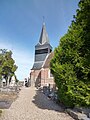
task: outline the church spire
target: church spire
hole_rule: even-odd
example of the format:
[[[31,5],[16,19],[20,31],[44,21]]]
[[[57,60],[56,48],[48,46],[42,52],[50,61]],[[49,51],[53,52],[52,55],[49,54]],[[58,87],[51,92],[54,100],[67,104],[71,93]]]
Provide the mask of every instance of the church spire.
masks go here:
[[[36,70],[41,69],[47,56],[51,53],[52,49],[52,47],[49,42],[48,35],[46,31],[45,23],[43,21],[42,29],[40,37],[39,42],[35,47],[35,55],[34,64],[32,70]]]
[[[43,22],[42,29],[39,41],[40,45],[41,44],[49,43],[49,40],[48,35],[46,31],[45,22]]]

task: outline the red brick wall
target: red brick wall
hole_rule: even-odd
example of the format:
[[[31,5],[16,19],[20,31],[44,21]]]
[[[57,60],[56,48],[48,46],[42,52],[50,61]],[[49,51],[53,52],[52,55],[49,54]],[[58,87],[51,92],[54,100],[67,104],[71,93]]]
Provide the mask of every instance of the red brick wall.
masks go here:
[[[33,84],[35,84],[36,87],[39,83],[40,85],[41,79],[41,74],[40,70],[32,70],[31,73],[31,80]]]
[[[50,84],[51,88],[52,87],[55,85],[54,80],[54,78],[52,77],[50,77],[49,72],[50,71],[49,68],[44,68],[46,69],[42,68],[41,70],[32,70],[31,73],[31,79],[35,84],[35,86],[43,86],[41,87],[46,86]]]
[[[49,68],[44,68],[46,69],[42,69],[41,72],[41,86],[46,86],[50,84],[52,87],[55,83],[54,82],[54,78],[52,78],[54,77],[50,78],[49,73]]]

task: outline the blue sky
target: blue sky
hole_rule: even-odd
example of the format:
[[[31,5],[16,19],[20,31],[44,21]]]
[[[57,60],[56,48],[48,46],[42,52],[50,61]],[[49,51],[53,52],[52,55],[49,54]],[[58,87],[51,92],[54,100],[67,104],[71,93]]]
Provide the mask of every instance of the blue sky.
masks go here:
[[[13,51],[13,57],[15,61],[18,68],[16,72],[17,78],[20,80],[24,80],[25,77],[29,77],[30,70],[32,67],[34,60],[34,55],[35,45],[38,43],[41,31],[43,20],[43,15],[45,18],[46,30],[47,30],[50,42],[53,47],[53,49],[58,46],[60,38],[67,32],[68,28],[69,25],[70,27],[71,22],[73,19],[73,15],[77,14],[76,13],[76,9],[78,8],[78,4],[79,0],[0,0],[0,48],[3,48],[8,49]]]

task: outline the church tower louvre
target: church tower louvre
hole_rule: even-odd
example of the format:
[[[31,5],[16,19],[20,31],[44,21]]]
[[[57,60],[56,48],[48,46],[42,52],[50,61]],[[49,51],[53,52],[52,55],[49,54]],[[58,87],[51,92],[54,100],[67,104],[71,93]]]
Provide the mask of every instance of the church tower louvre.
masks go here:
[[[40,37],[38,44],[35,46],[35,53],[34,64],[32,68],[32,70],[36,70],[41,69],[46,58],[48,54],[50,54],[52,50],[52,46],[50,45],[48,35],[46,30],[45,23],[43,23]]]

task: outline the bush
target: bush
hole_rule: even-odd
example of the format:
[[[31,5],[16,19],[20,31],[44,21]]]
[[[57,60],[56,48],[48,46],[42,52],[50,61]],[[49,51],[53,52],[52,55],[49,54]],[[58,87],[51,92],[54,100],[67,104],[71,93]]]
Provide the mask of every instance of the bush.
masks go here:
[[[77,15],[73,17],[75,18],[68,30],[67,34],[66,34],[61,38],[59,46],[54,50],[54,56],[50,63],[51,69],[51,71],[55,79],[55,82],[58,88],[58,93],[60,101],[64,103],[67,106],[73,107],[76,106],[90,106],[90,8],[90,0],[81,0],[79,3],[79,8],[77,11]]]

